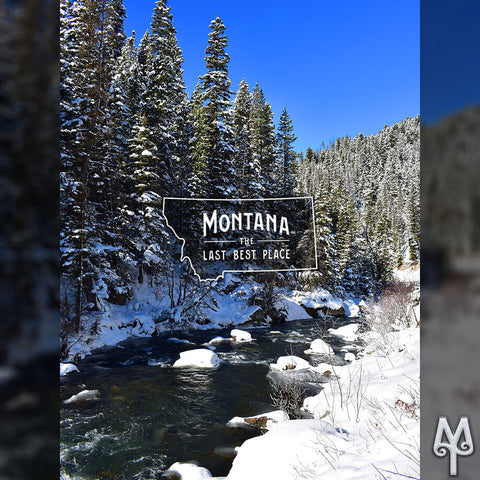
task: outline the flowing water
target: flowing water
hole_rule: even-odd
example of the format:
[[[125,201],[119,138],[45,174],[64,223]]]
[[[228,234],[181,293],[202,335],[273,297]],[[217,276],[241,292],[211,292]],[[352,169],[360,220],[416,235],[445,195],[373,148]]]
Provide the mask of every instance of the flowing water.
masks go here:
[[[99,400],[63,405],[61,413],[61,455],[62,471],[76,479],[159,479],[171,463],[192,461],[209,469],[214,476],[226,476],[234,456],[233,448],[261,432],[229,427],[225,425],[233,416],[250,416],[274,410],[270,397],[272,390],[271,383],[276,380],[269,372],[269,363],[275,363],[279,356],[293,354],[308,359],[314,364],[325,359],[309,357],[303,353],[314,339],[319,337],[319,325],[313,320],[291,322],[274,327],[277,333],[272,333],[272,328],[258,328],[249,330],[255,340],[250,343],[231,343],[216,345],[216,352],[224,362],[214,369],[171,368],[181,351],[197,348],[216,336],[229,337],[229,330],[193,331],[189,333],[173,332],[150,338],[132,338],[114,347],[104,347],[76,364],[81,372],[62,377],[61,392],[62,401],[84,389],[99,391]],[[305,384],[312,394],[321,389],[318,379],[308,378]],[[339,353],[340,343],[333,342],[336,363],[343,363],[343,354]],[[173,336],[192,343],[181,343],[168,340]],[[347,319],[337,319],[336,326],[347,323]]]

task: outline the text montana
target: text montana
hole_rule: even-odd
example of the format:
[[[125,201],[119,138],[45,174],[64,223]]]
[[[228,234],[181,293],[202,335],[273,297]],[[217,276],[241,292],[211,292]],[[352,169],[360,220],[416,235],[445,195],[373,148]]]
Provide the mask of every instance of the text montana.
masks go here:
[[[250,230],[276,232],[281,235],[284,234],[289,235],[290,231],[288,221],[286,217],[282,216],[278,219],[276,214],[272,215],[258,212],[247,212],[219,215],[216,209],[211,214],[203,213],[203,236],[207,237],[208,233],[229,232]]]

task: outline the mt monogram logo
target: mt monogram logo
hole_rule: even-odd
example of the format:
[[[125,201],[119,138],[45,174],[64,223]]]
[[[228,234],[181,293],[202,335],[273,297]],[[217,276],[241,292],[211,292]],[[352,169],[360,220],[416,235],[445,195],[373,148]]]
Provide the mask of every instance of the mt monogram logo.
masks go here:
[[[445,457],[449,452],[450,456],[450,476],[457,476],[457,464],[458,462],[457,455],[464,456],[470,456],[474,451],[474,447],[471,434],[468,417],[461,417],[454,433],[452,431],[448,422],[447,418],[442,416],[439,419],[433,447],[433,453],[439,457]]]

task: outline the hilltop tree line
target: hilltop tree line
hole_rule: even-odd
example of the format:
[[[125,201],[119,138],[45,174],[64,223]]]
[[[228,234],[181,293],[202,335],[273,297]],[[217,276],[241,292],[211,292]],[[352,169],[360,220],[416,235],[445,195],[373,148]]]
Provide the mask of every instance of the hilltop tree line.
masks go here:
[[[276,127],[269,102],[258,84],[251,88],[244,79],[233,93],[228,73],[229,58],[224,24],[218,16],[211,22],[205,54],[205,71],[190,97],[183,81],[182,56],[167,0],[156,1],[150,27],[141,40],[125,35],[123,24],[126,13],[121,0],[61,0],[60,52],[61,64],[61,237],[62,293],[71,323],[78,331],[83,313],[100,308],[102,300],[115,301],[120,296],[128,296],[131,283],[156,279],[167,284],[174,308],[188,297],[188,288],[196,288],[186,265],[178,265],[178,248],[161,215],[162,197],[236,198],[285,197],[301,194],[315,195],[317,244],[321,269],[307,281],[371,294],[375,285],[387,281],[393,266],[401,263],[404,244],[410,245],[410,256],[416,259],[418,248],[418,119],[408,119],[373,136],[339,139],[336,144],[315,152],[310,149],[299,159],[294,149],[295,137],[291,118],[285,108]],[[311,247],[305,244],[306,255]]]
[[[384,128],[376,135],[365,136],[361,133],[354,138],[346,136],[319,150],[307,149],[305,156],[301,156],[298,169],[298,193],[315,196],[315,217],[319,270],[307,278],[309,283],[320,284],[337,290],[341,293],[348,292],[362,295],[369,293],[378,294],[392,278],[392,271],[405,263],[418,261],[420,244],[420,117],[416,116]]]

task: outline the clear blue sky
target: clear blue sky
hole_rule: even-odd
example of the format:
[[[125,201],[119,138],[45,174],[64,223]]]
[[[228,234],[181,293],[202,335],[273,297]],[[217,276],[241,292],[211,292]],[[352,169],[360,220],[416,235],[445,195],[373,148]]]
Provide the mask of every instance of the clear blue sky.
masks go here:
[[[430,123],[436,121],[447,115],[467,107],[480,104],[480,90],[479,86],[480,70],[480,57],[478,53],[480,6],[478,0],[422,0],[421,6],[422,12],[421,36],[422,76],[421,111],[423,122]]]
[[[315,0],[293,2],[284,0],[170,0],[171,13],[184,59],[184,77],[189,93],[193,91],[199,76],[205,73],[204,52],[207,45],[210,21],[219,15],[225,23],[229,44],[231,89],[235,91],[243,77],[252,87],[258,82],[271,105],[277,122],[282,110],[286,107],[294,123],[297,140],[295,147],[298,151],[305,151],[307,147],[319,148],[323,141],[327,144],[339,136],[376,133],[386,124],[391,124],[409,116],[415,116],[420,111],[420,64],[419,0],[404,0],[396,2],[381,0],[353,0],[349,1]],[[139,40],[149,25],[155,2],[151,0],[124,0],[128,15],[125,24],[127,35],[134,29]]]

